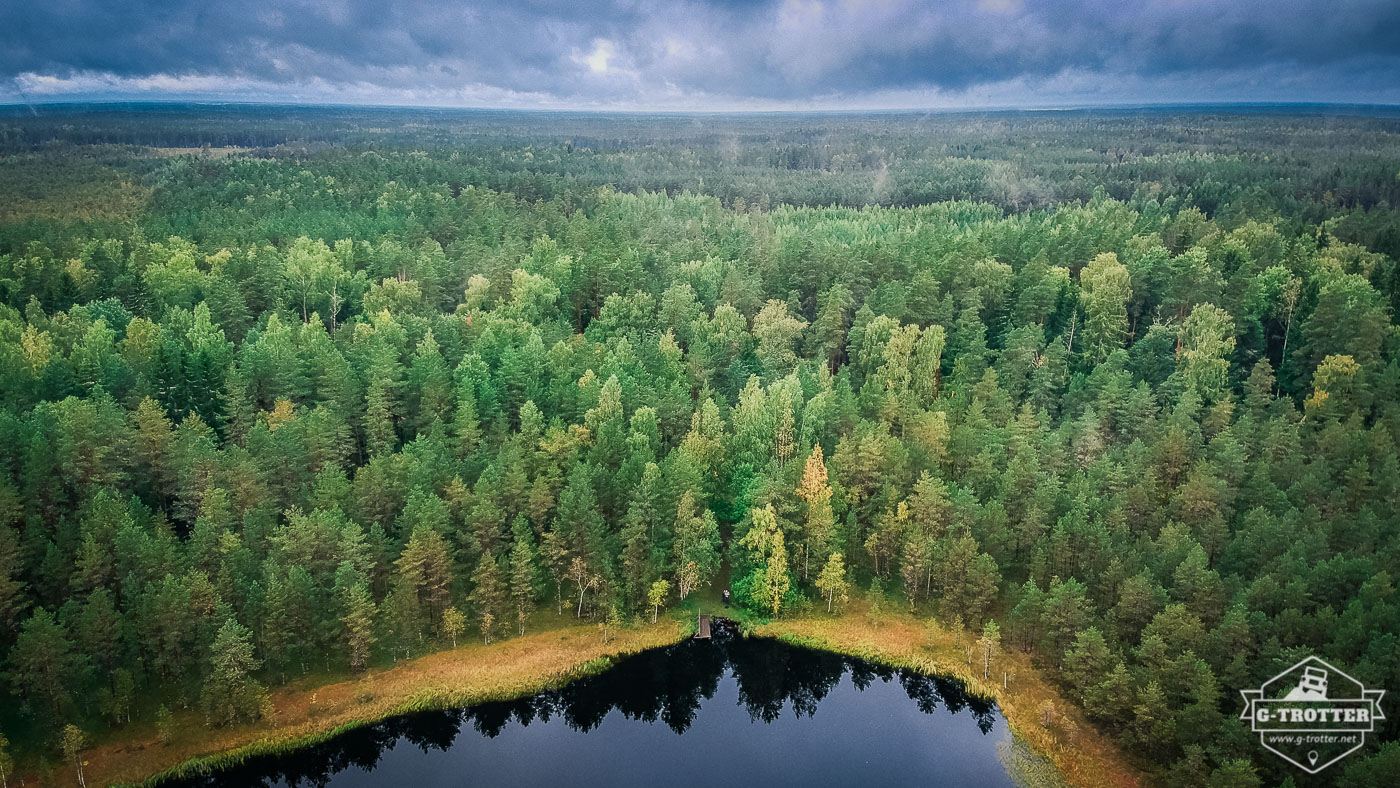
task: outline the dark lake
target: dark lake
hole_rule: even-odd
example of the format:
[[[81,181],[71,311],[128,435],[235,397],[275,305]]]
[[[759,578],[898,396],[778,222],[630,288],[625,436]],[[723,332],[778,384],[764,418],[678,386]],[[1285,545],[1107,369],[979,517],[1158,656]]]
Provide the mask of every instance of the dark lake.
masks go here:
[[[626,658],[607,672],[528,699],[392,718],[290,755],[254,759],[241,766],[184,785],[464,786],[539,785],[543,786],[848,785],[1013,786],[997,754],[1011,739],[1006,724],[994,704],[964,694],[960,684],[761,638],[742,638],[719,626],[711,641],[692,640]]]

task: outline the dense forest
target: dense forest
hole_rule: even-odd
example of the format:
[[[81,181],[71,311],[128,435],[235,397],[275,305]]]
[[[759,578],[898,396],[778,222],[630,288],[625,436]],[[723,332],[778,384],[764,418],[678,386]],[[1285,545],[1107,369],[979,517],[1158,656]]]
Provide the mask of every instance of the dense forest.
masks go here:
[[[510,638],[550,615],[628,625],[728,579],[737,603],[764,617],[838,608],[847,595],[965,627],[1005,648],[1026,650],[1164,785],[1271,786],[1293,779],[1238,720],[1239,693],[1315,652],[1372,687],[1400,688],[1400,329],[1400,119],[1248,111],[726,116],[598,115],[141,107],[0,119],[0,676],[0,766],[29,751],[57,760],[66,725],[95,734],[194,707],[214,726],[259,718],[270,688],[313,670],[360,671],[475,638]],[[1373,745],[1335,770],[1341,785],[1393,785],[1400,768],[1394,713]]]

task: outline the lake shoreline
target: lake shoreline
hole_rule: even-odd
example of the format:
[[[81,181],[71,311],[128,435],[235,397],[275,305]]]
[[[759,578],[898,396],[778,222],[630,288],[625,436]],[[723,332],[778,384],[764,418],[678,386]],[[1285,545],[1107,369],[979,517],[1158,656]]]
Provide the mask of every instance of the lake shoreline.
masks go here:
[[[222,729],[205,728],[197,712],[181,712],[181,735],[169,744],[160,744],[149,725],[131,735],[102,743],[85,753],[89,784],[156,786],[170,780],[220,770],[259,756],[277,755],[321,743],[349,731],[400,715],[525,697],[601,672],[628,655],[677,643],[694,634],[695,620],[689,616],[621,630],[606,644],[595,626],[575,624],[488,645],[476,644],[435,652],[351,679],[314,686],[288,685],[272,692],[276,711],[272,720]],[[811,615],[741,625],[752,635],[959,681],[969,693],[996,702],[1012,733],[1055,767],[1066,782],[1079,788],[1123,788],[1140,784],[1138,772],[1115,745],[1083,719],[1083,714],[1046,684],[1024,654],[1003,654],[993,668],[999,674],[1004,667],[1013,675],[1009,689],[985,680],[959,657],[963,649],[958,633],[901,615],[871,616],[853,609],[844,616]],[[1039,721],[1041,702],[1048,700],[1073,723],[1044,728]],[[56,766],[49,776],[63,775],[67,766]]]
[[[1056,768],[1064,782],[1077,788],[1132,788],[1141,784],[1141,773],[1114,742],[1087,721],[1081,709],[1060,695],[1031,663],[1029,655],[1013,651],[1001,654],[993,663],[992,675],[998,678],[1005,669],[1011,677],[1005,690],[999,681],[982,680],[981,672],[966,662],[964,647],[977,636],[901,615],[873,616],[853,610],[842,616],[811,615],[756,624],[752,630],[755,635],[858,658],[874,663],[960,681],[968,693],[996,702],[1013,735]],[[1042,704],[1048,701],[1060,718],[1047,729],[1040,721]]]
[[[181,734],[168,745],[159,742],[150,724],[130,735],[103,742],[84,752],[89,787],[118,785],[157,786],[173,779],[217,771],[259,756],[276,755],[320,743],[343,733],[401,715],[519,698],[548,690],[608,669],[621,657],[679,642],[692,634],[694,624],[670,618],[657,624],[619,630],[605,644],[597,627],[585,624],[551,629],[486,645],[474,644],[433,652],[382,670],[373,670],[354,678],[312,687],[296,681],[271,692],[276,710],[272,719],[228,728],[207,728],[197,711],[177,712]],[[50,777],[69,773],[66,763],[50,769]],[[22,777],[18,785],[29,785]]]

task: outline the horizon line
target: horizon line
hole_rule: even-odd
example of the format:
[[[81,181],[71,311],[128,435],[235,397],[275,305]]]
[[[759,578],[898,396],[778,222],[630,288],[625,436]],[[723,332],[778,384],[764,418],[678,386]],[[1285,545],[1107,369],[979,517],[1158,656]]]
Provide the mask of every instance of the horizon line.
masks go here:
[[[918,107],[906,106],[845,108],[747,108],[701,109],[600,107],[521,107],[478,105],[415,104],[196,98],[61,98],[0,102],[0,110],[64,107],[174,106],[195,107],[259,107],[297,109],[381,110],[458,112],[547,113],[589,115],[779,115],[938,114],[961,114],[985,112],[1080,112],[1084,111],[1213,108],[1269,108],[1356,109],[1400,111],[1400,103],[1301,101],[1159,101],[1039,105],[991,104],[979,106]]]

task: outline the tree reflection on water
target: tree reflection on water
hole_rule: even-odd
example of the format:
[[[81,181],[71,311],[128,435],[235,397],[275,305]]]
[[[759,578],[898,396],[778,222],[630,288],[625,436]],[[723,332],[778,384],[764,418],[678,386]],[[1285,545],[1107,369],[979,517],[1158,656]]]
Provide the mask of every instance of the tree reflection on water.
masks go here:
[[[717,621],[712,641],[693,640],[627,657],[607,671],[534,696],[511,701],[485,703],[468,708],[416,713],[366,726],[287,755],[258,757],[227,771],[184,781],[183,785],[248,784],[283,782],[290,785],[322,785],[349,767],[372,771],[386,751],[404,742],[428,751],[449,749],[468,726],[478,734],[494,739],[513,723],[523,726],[560,719],[578,733],[595,730],[614,709],[629,720],[663,724],[679,734],[689,730],[704,702],[713,698],[722,679],[731,672],[737,685],[739,701],[754,722],[773,723],[787,707],[798,717],[814,717],[823,701],[848,673],[854,687],[862,692],[876,682],[897,681],[922,713],[932,714],[942,708],[951,714],[967,708],[983,734],[993,731],[998,715],[994,703],[966,694],[958,682],[765,639],[737,637],[732,627]]]

